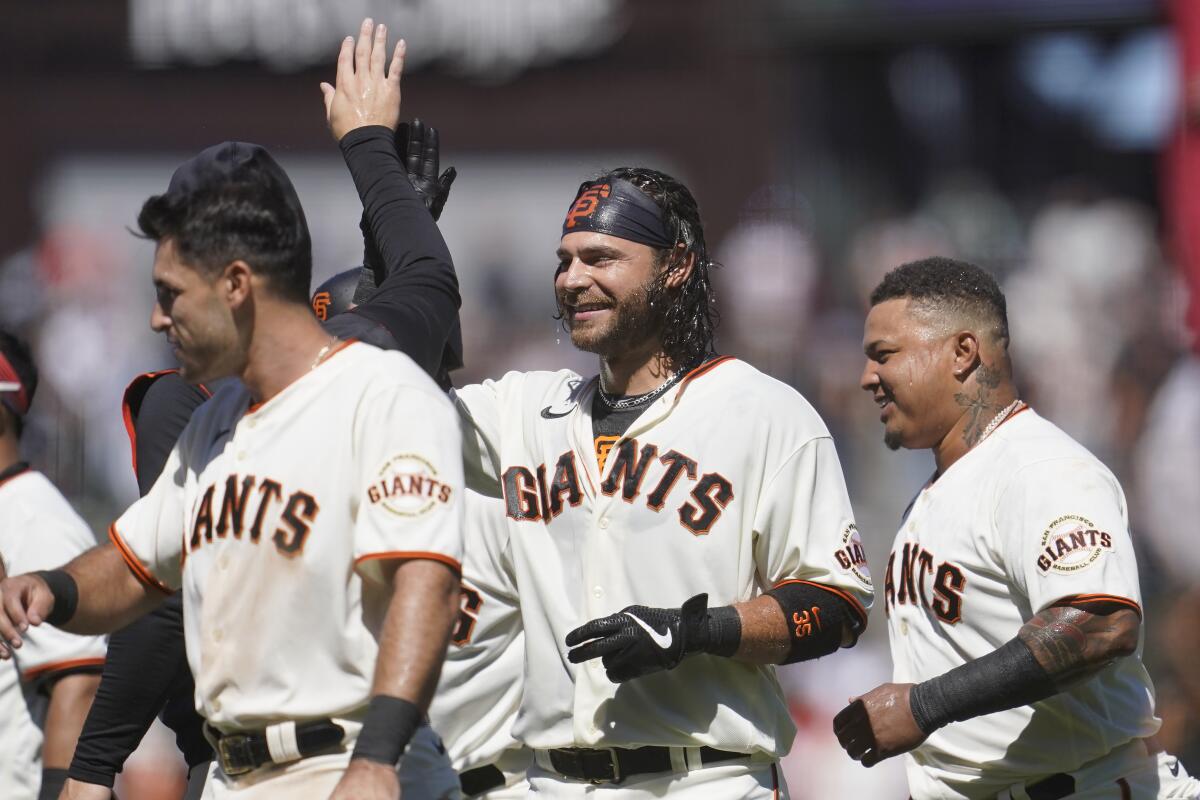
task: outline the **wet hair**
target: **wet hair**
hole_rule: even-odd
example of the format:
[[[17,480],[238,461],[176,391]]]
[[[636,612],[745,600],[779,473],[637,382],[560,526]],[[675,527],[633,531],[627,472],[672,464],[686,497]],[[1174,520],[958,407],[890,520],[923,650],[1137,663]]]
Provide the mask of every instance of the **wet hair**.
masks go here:
[[[290,185],[285,186],[275,172],[278,168],[259,160],[252,160],[238,167],[236,172],[181,190],[174,189],[146,200],[136,220],[142,236],[160,244],[167,239],[172,240],[182,261],[213,275],[235,260],[244,260],[255,273],[266,277],[273,293],[283,299],[308,304],[312,266],[311,241],[307,225]]]
[[[871,307],[892,299],[909,298],[920,308],[928,311],[937,310],[966,315],[988,324],[992,333],[1003,346],[1007,347],[1009,340],[1006,300],[996,280],[985,270],[967,262],[946,257],[932,257],[904,264],[889,271],[871,293],[870,302]]]
[[[655,249],[655,266],[658,270],[658,279],[651,291],[651,302],[666,304],[661,313],[663,351],[675,369],[688,369],[714,353],[713,342],[714,330],[719,320],[710,273],[718,265],[709,257],[697,202],[686,186],[665,173],[645,167],[619,167],[608,172],[603,178],[627,180],[652,199],[661,210],[666,233],[676,241],[676,248]],[[695,261],[691,274],[682,286],[672,294],[665,289],[665,281],[669,273],[686,261],[688,255],[695,255]],[[682,254],[677,253],[679,244],[684,246]]]
[[[32,403],[37,387],[39,378],[29,345],[6,330],[0,329],[0,351],[9,362],[25,389],[29,402]],[[14,420],[14,428],[19,438],[23,428],[23,421],[21,416],[0,403],[0,413],[6,414]]]

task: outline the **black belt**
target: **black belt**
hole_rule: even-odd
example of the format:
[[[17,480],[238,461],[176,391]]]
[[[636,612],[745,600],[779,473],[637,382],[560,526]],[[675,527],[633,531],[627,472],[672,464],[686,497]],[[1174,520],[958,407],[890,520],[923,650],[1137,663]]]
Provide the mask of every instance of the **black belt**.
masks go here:
[[[468,770],[459,774],[461,790],[465,797],[474,797],[505,785],[506,778],[503,772],[494,765],[489,764]]]
[[[673,771],[671,748],[662,746],[648,746],[634,749],[616,748],[594,749],[568,748],[547,750],[554,771],[565,777],[597,783],[618,783],[634,775]],[[748,758],[748,754],[701,747],[699,751],[701,763],[706,765],[735,759]]]
[[[1031,800],[1059,800],[1076,792],[1075,779],[1068,773],[1056,773],[1025,787],[1025,792]]]
[[[231,734],[223,734],[205,722],[204,732],[213,747],[222,770],[226,775],[235,776],[247,773],[266,764],[275,763],[270,753],[265,730],[248,731]],[[341,746],[345,731],[342,727],[328,719],[297,723],[295,731],[298,751],[302,759],[335,749]]]

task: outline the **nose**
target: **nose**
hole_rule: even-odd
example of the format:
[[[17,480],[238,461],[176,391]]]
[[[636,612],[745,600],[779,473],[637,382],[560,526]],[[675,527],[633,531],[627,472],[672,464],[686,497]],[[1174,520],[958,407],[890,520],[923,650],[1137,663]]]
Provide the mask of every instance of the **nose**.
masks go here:
[[[860,387],[865,390],[873,393],[880,382],[872,360],[867,359],[860,377]]]
[[[579,258],[573,258],[567,266],[561,270],[558,276],[558,281],[566,292],[576,293],[580,292],[589,284],[591,279],[589,267]]]
[[[156,302],[153,308],[150,319],[150,326],[154,332],[161,333],[169,328],[171,321],[170,317],[165,313],[160,304]]]

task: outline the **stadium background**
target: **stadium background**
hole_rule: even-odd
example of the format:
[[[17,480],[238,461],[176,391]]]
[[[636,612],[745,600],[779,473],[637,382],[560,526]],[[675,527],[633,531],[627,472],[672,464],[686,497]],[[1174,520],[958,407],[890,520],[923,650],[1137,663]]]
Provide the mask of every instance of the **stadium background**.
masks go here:
[[[968,258],[996,272],[1007,290],[1022,395],[1117,471],[1130,498],[1147,609],[1146,656],[1157,684],[1165,745],[1200,770],[1199,622],[1200,368],[1184,321],[1190,271],[1188,211],[1197,208],[1200,98],[1189,78],[1200,50],[1200,3],[1133,0],[506,0],[62,0],[5,4],[0,36],[0,109],[0,323],[33,340],[43,377],[26,441],[28,455],[100,530],[136,493],[118,401],[132,375],[171,363],[163,341],[149,332],[151,247],[127,233],[143,198],[162,189],[178,161],[220,139],[244,139],[269,146],[295,180],[313,231],[316,281],[358,262],[358,199],[324,124],[318,81],[330,78],[338,40],[370,14],[410,41],[403,109],[440,127],[445,161],[461,171],[442,223],[460,274],[468,365],[458,383],[520,369],[595,365],[574,351],[554,321],[551,278],[561,216],[580,180],[616,163],[641,162],[675,173],[694,189],[706,218],[709,245],[721,262],[719,347],[795,385],[815,403],[834,432],[877,583],[901,510],[933,468],[927,455],[884,450],[874,406],[858,387],[865,294],[888,267],[936,252]],[[906,797],[898,761],[865,771],[841,754],[829,722],[848,697],[889,676],[885,623],[878,605],[863,644],[832,659],[782,670],[800,733],[785,765],[795,798]],[[157,730],[126,770],[123,798],[168,798],[181,775],[169,740]]]

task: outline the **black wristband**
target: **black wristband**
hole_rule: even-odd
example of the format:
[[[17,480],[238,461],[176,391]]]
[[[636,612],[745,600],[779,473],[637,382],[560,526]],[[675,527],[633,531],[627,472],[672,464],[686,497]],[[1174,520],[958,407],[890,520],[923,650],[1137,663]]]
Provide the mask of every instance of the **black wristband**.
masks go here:
[[[41,785],[38,796],[38,800],[57,800],[65,784],[67,777],[67,770],[59,768],[48,768],[44,767],[42,771],[42,776]]]
[[[782,663],[789,664],[821,657],[835,652],[841,647],[844,631],[850,630],[855,640],[865,626],[865,621],[846,599],[818,584],[802,581],[784,582],[767,592],[779,603],[788,626],[790,645],[788,655]]]
[[[704,652],[723,657],[732,657],[740,646],[742,631],[740,616],[737,610],[732,606],[723,606],[708,610],[708,641]]]
[[[1022,640],[1015,638],[993,652],[955,668],[939,676],[913,686],[909,699],[911,711],[918,727],[927,735],[953,721],[960,721],[1036,702],[1058,693],[1051,678]]]
[[[77,584],[73,577],[63,569],[47,571],[39,571],[34,573],[42,578],[48,586],[55,600],[54,605],[44,621],[59,628],[66,623],[73,617],[78,605],[78,589]]]
[[[352,759],[365,759],[392,766],[396,766],[409,742],[423,721],[424,715],[414,703],[392,696],[378,695],[371,698],[366,716],[352,755]]]

